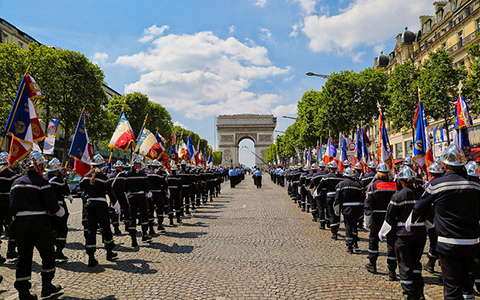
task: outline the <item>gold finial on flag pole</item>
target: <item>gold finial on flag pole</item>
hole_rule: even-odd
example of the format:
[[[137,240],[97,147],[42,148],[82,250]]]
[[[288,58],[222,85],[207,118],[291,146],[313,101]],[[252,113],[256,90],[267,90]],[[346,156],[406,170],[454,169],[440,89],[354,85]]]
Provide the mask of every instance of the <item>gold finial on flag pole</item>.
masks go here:
[[[458,88],[459,97],[462,97],[462,90],[464,86],[462,82],[463,81],[459,81]]]

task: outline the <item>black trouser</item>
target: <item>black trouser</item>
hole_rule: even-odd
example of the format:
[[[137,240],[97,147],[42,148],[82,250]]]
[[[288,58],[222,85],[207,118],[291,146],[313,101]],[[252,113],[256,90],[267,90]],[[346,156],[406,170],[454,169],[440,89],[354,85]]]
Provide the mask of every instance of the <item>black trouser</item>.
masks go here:
[[[140,221],[143,234],[146,234],[148,229],[148,206],[147,199],[142,195],[137,196],[133,196],[128,199],[129,201],[130,215],[129,234],[132,236],[136,236],[136,223],[137,211],[141,212],[140,213]]]
[[[418,298],[418,297],[423,296],[424,284],[423,278],[421,274],[422,266],[420,261],[426,241],[426,234],[415,234],[417,235],[401,236],[397,236],[396,247],[396,255],[397,255],[400,280],[404,295],[411,295]]]
[[[6,251],[10,252],[15,251],[16,244],[16,240],[8,234],[8,228],[10,223],[12,222],[13,218],[12,214],[9,208],[9,202],[8,200],[6,201],[2,199],[0,202],[0,236],[3,232],[4,227],[5,228],[8,238],[8,250]]]
[[[55,262],[54,241],[53,232],[49,231],[47,232],[27,232],[15,233],[15,237],[17,241],[18,253],[19,254],[16,269],[16,280],[13,286],[21,293],[28,292],[31,287],[30,278],[31,280],[31,271],[34,246],[40,254],[42,261],[42,269],[41,273],[42,279],[42,287],[49,287],[55,275]]]
[[[371,220],[370,228],[369,241],[369,253],[368,258],[375,263],[379,255],[378,247],[379,241],[378,234],[382,226],[385,219],[385,213],[373,213]],[[387,241],[387,265],[389,270],[395,271],[397,264],[395,250],[396,232],[391,231],[386,235]]]
[[[256,179],[256,186],[257,188],[261,188],[262,186],[262,176],[257,176],[255,177]]]
[[[208,182],[207,180],[207,185],[208,193],[210,196],[210,200],[213,201],[214,192],[214,188],[215,188],[213,180],[209,180]]]
[[[93,255],[96,250],[96,236],[98,228],[101,228],[101,230],[106,250],[110,251],[114,249],[115,244],[114,244],[112,232],[110,226],[109,214],[108,210],[109,210],[108,206],[100,206],[96,203],[91,203],[95,201],[91,201],[87,203],[88,223],[88,234],[86,242],[86,253],[89,255]]]
[[[353,244],[357,242],[358,242],[359,238],[358,237],[358,230],[357,224],[360,214],[351,214],[345,215],[344,213],[345,232],[345,236],[346,246],[349,248],[353,248]]]
[[[327,223],[327,208],[326,201],[325,197],[319,196],[316,197],[316,198],[318,213],[319,222],[323,225]]]
[[[124,197],[117,197],[117,201],[118,200],[121,207],[121,214],[120,219],[123,220],[126,229],[128,230],[130,221],[130,210],[128,200]]]
[[[57,252],[60,252],[65,248],[68,231],[68,227],[67,223],[69,215],[67,211],[63,217],[57,217],[55,216],[50,218],[52,222],[52,227],[55,240],[55,244]]]
[[[118,228],[119,226],[119,222],[120,216],[116,213],[114,209],[110,207],[109,210],[109,214],[110,222],[114,228]]]
[[[326,200],[328,216],[330,224],[329,224],[332,234],[337,234],[339,229],[340,217],[335,214],[334,209],[334,203],[335,195],[327,195],[327,199]]]
[[[429,245],[430,243],[428,254],[427,252],[427,257],[430,259],[437,260],[438,258],[437,252],[436,249],[438,236],[437,235],[435,228],[432,228],[428,230]]]
[[[284,187],[284,183],[285,183],[284,177],[280,177],[278,180],[280,186],[283,187]]]
[[[182,187],[182,208],[181,206],[182,213],[183,215],[184,210],[185,210],[189,211],[190,205],[189,187]]]
[[[437,248],[442,268],[444,287],[444,299],[463,299],[463,295],[473,295],[473,277],[469,274],[473,271],[474,263],[474,258],[475,254],[478,249],[478,244],[474,245],[457,245],[445,244],[438,242]],[[444,248],[441,250],[438,248]]]
[[[154,211],[156,211],[158,223],[160,225],[163,223],[164,215],[166,211],[165,194],[164,192],[152,192],[153,196],[152,195],[152,200],[149,204],[150,207],[149,212],[149,225],[153,227],[154,217]]]
[[[230,177],[230,187],[233,188],[235,187],[235,176],[231,176],[233,177]]]
[[[196,204],[195,200],[196,192],[197,194],[197,189],[196,184],[192,184],[192,185],[189,192],[190,198],[190,205],[192,209],[195,209],[195,204]]]

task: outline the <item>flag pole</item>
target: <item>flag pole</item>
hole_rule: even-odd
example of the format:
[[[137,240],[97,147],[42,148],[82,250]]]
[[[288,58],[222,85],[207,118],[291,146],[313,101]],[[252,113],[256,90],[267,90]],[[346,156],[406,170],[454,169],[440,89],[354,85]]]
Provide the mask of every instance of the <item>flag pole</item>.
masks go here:
[[[137,137],[136,144],[138,144],[139,139],[141,135],[146,124],[148,118],[148,114],[147,114],[144,120],[144,122],[142,126],[138,136]],[[132,152],[132,157],[130,165],[132,165],[135,154],[135,151]]]

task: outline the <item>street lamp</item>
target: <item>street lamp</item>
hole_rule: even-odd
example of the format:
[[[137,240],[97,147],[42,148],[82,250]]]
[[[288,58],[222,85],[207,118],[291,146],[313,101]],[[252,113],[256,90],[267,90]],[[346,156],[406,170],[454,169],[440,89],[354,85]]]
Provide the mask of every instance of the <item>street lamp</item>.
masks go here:
[[[273,131],[280,133],[285,133],[285,131],[275,130]]]
[[[307,72],[306,75],[309,76],[315,76],[327,79],[328,77],[329,79],[330,75],[317,74],[312,72]]]
[[[296,120],[296,117],[286,116],[282,116],[283,118]]]

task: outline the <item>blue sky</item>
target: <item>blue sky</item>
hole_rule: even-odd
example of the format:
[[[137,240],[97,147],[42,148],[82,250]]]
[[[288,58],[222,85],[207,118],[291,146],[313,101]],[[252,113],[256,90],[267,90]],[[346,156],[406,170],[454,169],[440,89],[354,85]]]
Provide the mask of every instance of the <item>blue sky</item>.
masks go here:
[[[44,44],[82,52],[104,70],[106,82],[119,93],[140,92],[147,94],[151,100],[165,106],[171,114],[174,122],[196,132],[214,144],[214,116],[221,114],[250,113],[275,114],[278,118],[277,130],[282,131],[293,122],[280,116],[296,114],[296,104],[305,92],[313,88],[319,90],[326,80],[320,78],[304,76],[307,71],[325,74],[346,69],[360,71],[373,65],[373,58],[383,51],[387,54],[393,50],[395,37],[407,26],[413,31],[419,30],[419,15],[433,14],[433,0],[242,0],[237,1],[217,0],[190,1],[172,0],[113,1],[31,0],[0,0],[0,16]],[[253,164],[253,155],[245,148],[240,157],[249,165]]]

